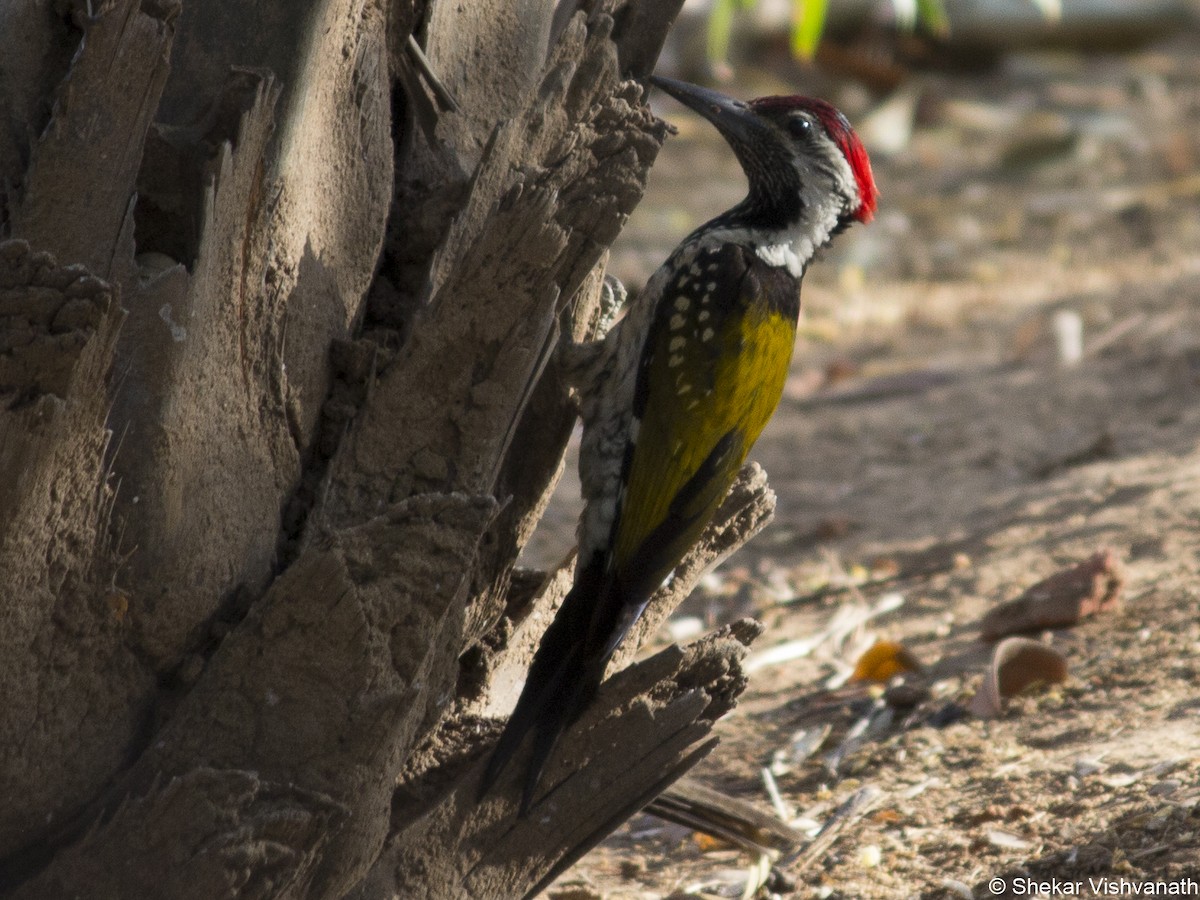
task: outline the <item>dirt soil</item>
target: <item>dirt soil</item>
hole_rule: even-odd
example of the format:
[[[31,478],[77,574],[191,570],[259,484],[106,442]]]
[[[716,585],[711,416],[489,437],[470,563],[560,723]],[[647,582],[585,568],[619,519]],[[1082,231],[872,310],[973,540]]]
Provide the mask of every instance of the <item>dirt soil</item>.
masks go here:
[[[792,377],[779,412],[754,451],[780,497],[775,523],[710,577],[672,624],[674,636],[752,614],[768,625],[754,652],[829,632],[808,655],[778,664],[759,658],[743,703],[717,728],[723,742],[695,773],[708,783],[771,810],[760,770],[771,765],[792,823],[810,835],[855,791],[869,784],[882,794],[813,864],[781,866],[784,876],[759,894],[852,898],[1119,895],[1089,878],[1200,895],[1200,581],[1200,37],[1192,34],[1128,55],[1015,54],[984,74],[918,74],[905,85],[916,127],[901,150],[873,155],[882,198],[876,222],[850,231],[809,273]],[[1122,608],[1040,636],[1068,659],[1068,681],[1018,697],[990,722],[967,713],[992,650],[978,638],[981,615],[1040,580],[1105,548],[1113,548],[1126,574]],[[637,817],[561,879],[548,896],[570,898],[740,897],[752,857],[645,815]],[[665,101],[661,109],[681,127],[655,167],[650,195],[625,234],[612,268],[636,286],[689,228],[740,198],[743,184],[731,156],[705,127]],[[912,711],[880,719],[858,744],[843,744],[851,728],[878,708],[879,687],[843,681],[858,656],[876,637],[900,642],[922,662],[929,696]],[[537,550],[548,560],[562,550],[573,529],[576,484],[564,483]],[[837,100],[877,144],[868,98],[856,89],[803,85]],[[1076,360],[1055,334],[1082,325],[1082,356]],[[857,612],[857,627],[827,627]]]

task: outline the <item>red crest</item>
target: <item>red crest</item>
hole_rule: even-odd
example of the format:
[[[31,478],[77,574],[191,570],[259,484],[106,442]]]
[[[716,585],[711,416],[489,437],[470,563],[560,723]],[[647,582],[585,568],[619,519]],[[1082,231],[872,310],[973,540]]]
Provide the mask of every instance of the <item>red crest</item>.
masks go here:
[[[819,121],[842,152],[849,164],[857,185],[860,205],[853,215],[857,220],[864,223],[871,220],[876,208],[878,193],[873,177],[869,158],[863,145],[846,118],[835,106],[823,100],[798,95],[762,97],[749,102],[755,110],[782,113],[793,110],[803,110],[809,112]]]

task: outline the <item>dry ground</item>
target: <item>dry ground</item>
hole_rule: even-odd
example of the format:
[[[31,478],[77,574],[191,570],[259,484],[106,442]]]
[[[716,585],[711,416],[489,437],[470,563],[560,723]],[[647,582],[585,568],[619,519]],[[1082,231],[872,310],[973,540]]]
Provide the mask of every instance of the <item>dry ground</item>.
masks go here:
[[[768,806],[759,771],[801,731],[830,733],[809,759],[776,767],[783,798],[807,828],[864,784],[880,789],[881,799],[814,866],[789,871],[798,897],[989,897],[989,878],[1008,879],[999,896],[1043,896],[1015,879],[1030,877],[1095,897],[1087,878],[1194,880],[1200,893],[1200,620],[1200,403],[1200,38],[1192,34],[1125,56],[1022,55],[985,74],[916,76],[916,129],[904,150],[875,160],[882,198],[877,222],[849,233],[810,273],[793,375],[784,403],[755,451],[780,498],[776,522],[724,566],[683,612],[712,624],[753,613],[769,626],[755,651],[818,633],[845,606],[869,607],[893,593],[904,602],[840,642],[828,641],[806,658],[756,669],[742,705],[718,727],[723,742],[696,772],[715,785]],[[997,722],[959,714],[980,680],[988,648],[977,639],[982,612],[1101,547],[1113,547],[1127,571],[1124,609],[1046,636],[1070,661],[1067,683],[1013,701]],[[662,898],[708,884],[709,896],[741,896],[733,873],[751,862],[737,850],[705,850],[683,829],[641,815],[580,863],[549,894],[563,898]],[[689,227],[741,196],[735,163],[704,128],[663,103],[682,130],[659,159],[648,200],[629,228],[613,267],[636,285]],[[865,687],[828,688],[872,635],[901,641],[928,666],[933,699],[868,739],[832,774],[825,760],[874,701]],[[565,483],[539,549],[551,556],[570,538],[574,485]],[[1083,322],[1083,358],[1065,366],[1055,348],[1054,321],[1064,311]],[[866,97],[831,89],[856,122],[863,121]]]

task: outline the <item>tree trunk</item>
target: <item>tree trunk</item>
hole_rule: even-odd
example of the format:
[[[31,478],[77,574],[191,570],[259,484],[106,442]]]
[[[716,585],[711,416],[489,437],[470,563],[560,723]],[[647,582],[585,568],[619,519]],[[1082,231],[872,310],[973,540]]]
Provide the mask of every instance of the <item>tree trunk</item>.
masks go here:
[[[590,0],[553,10],[542,0],[345,0],[252,4],[235,0],[40,0],[0,6],[0,312],[0,894],[17,897],[506,897],[534,893],[708,751],[710,729],[744,685],[737,662],[756,629],[746,623],[620,671],[565,740],[534,816],[516,819],[513,777],[477,805],[479,769],[499,725],[480,714],[499,705],[569,582],[569,572],[529,574],[513,568],[553,489],[575,413],[551,352],[560,338],[587,339],[593,331],[606,251],[637,201],[666,129],[645,108],[640,85],[682,0]],[[653,604],[637,645],[712,563],[766,524],[774,502],[759,470],[748,470],[703,541]],[[438,110],[407,44],[414,34],[460,111]]]

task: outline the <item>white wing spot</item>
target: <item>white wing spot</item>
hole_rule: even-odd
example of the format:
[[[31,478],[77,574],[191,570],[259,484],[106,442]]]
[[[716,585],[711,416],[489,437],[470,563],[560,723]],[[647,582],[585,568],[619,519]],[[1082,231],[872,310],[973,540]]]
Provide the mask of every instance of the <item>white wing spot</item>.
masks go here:
[[[673,314],[670,320],[670,328],[674,330],[682,328],[686,321],[685,317],[681,314]]]
[[[706,292],[710,293],[715,290],[716,286],[715,282],[709,281],[705,288]],[[706,297],[707,300],[707,294]]]
[[[674,354],[669,357],[668,366],[672,368],[679,366],[683,361],[683,356],[678,354]]]
[[[691,388],[691,385],[685,382],[680,381],[677,385],[677,393],[682,396],[690,392]]]
[[[672,353],[681,349],[686,345],[686,338],[678,336],[671,339],[668,345],[668,350]]]
[[[712,272],[716,272],[719,267],[718,263],[714,262],[707,265],[707,271]]]
[[[712,339],[715,334],[714,329],[710,328],[706,328],[703,332],[701,336],[703,341],[708,341]]]
[[[707,310],[703,310],[699,312],[697,319],[701,322],[707,321],[710,317],[711,313]]]
[[[686,311],[690,305],[690,301],[688,297],[684,296],[680,296],[675,299],[674,308],[679,311]]]
[[[694,276],[700,276],[702,273],[701,267],[698,264],[694,263],[689,267],[689,273]]]
[[[688,402],[687,407],[688,410],[692,410],[699,406],[699,399],[693,399]]]

